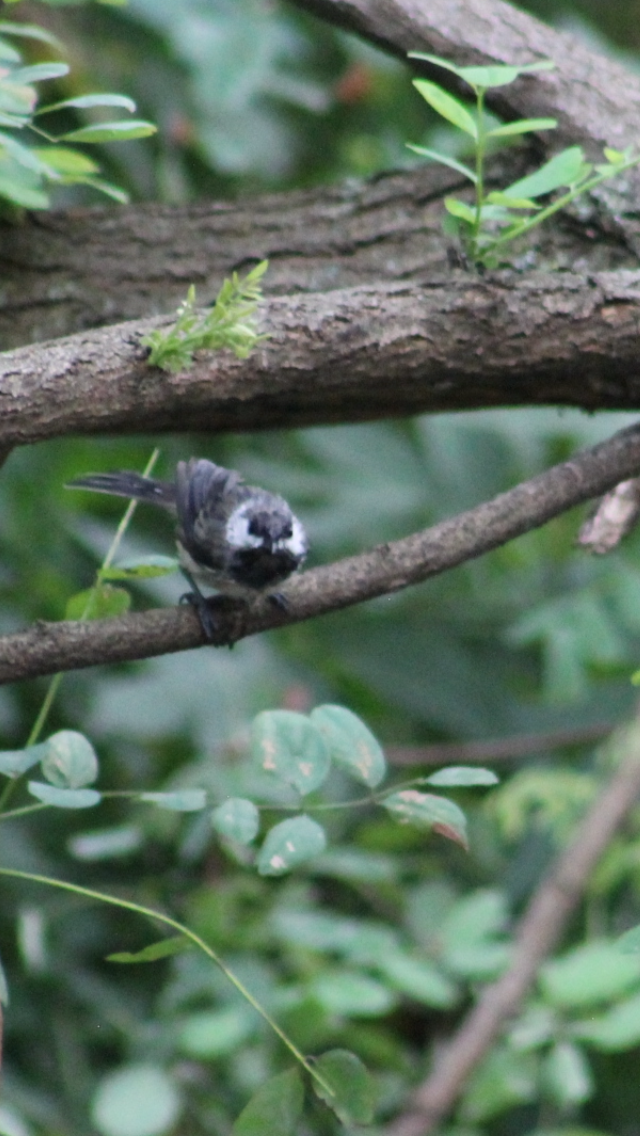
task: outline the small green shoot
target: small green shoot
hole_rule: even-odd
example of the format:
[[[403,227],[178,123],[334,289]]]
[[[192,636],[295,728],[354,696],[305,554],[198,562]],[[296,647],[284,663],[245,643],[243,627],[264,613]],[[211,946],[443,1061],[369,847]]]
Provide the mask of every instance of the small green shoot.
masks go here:
[[[256,328],[256,310],[262,298],[261,280],[268,266],[267,260],[261,262],[242,279],[235,273],[224,281],[213,306],[205,315],[196,310],[196,292],[194,284],[190,286],[186,298],[178,308],[176,322],[169,330],[154,330],[140,340],[142,345],[150,348],[148,363],[170,372],[178,372],[191,367],[195,351],[229,349],[239,358],[246,359],[257,343],[267,338],[266,334],[259,334]]]
[[[414,85],[420,94],[439,115],[472,139],[475,155],[473,168],[445,154],[409,143],[414,152],[452,168],[470,181],[475,188],[474,205],[455,197],[446,197],[444,203],[450,219],[447,231],[456,231],[470,262],[494,267],[502,246],[525,234],[583,194],[640,162],[640,156],[629,147],[622,151],[604,148],[605,162],[595,166],[587,161],[581,146],[569,147],[554,156],[531,174],[498,191],[485,192],[486,162],[489,145],[494,152],[496,144],[520,135],[556,128],[557,120],[550,118],[524,119],[488,128],[485,107],[485,97],[488,90],[510,84],[522,75],[554,68],[554,62],[546,60],[522,66],[458,67],[438,56],[412,52],[409,57],[427,61],[450,71],[472,88],[476,103],[474,112],[431,80],[415,79]],[[544,208],[537,200],[559,189],[567,190]]]

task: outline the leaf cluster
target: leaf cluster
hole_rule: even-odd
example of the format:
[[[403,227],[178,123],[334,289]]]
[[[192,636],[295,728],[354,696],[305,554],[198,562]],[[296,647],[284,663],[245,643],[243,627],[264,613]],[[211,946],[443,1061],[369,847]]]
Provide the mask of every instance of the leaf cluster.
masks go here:
[[[555,155],[534,172],[499,190],[486,191],[486,161],[488,152],[518,136],[554,129],[558,122],[551,118],[521,119],[489,128],[486,122],[485,99],[488,91],[510,84],[522,76],[555,67],[550,60],[519,66],[458,67],[442,57],[413,51],[408,57],[423,60],[449,71],[472,88],[476,100],[475,113],[435,82],[422,79],[414,79],[414,86],[429,105],[443,118],[471,139],[475,156],[473,168],[445,154],[418,145],[409,145],[414,152],[448,166],[464,176],[474,187],[475,203],[471,205],[459,198],[448,196],[444,204],[471,262],[494,266],[503,248],[606,180],[616,176],[640,162],[632,146],[620,151],[606,146],[604,153],[605,162],[594,165],[586,160],[581,146],[571,146]],[[560,189],[566,191],[544,207],[538,200]]]
[[[53,34],[39,26],[3,20],[0,25],[0,199],[12,206],[35,210],[48,208],[52,202],[50,190],[58,186],[88,186],[121,203],[127,200],[127,194],[100,177],[98,164],[82,152],[64,143],[92,144],[143,138],[156,132],[153,124],[140,120],[98,122],[52,136],[41,124],[45,116],[67,109],[83,110],[114,107],[132,113],[136,108],[132,98],[118,94],[84,94],[44,104],[40,102],[37,84],[49,80],[60,80],[69,74],[69,66],[62,60],[28,65],[12,41],[22,39],[43,44],[57,52],[63,47]],[[33,137],[40,140],[40,145],[32,145]]]
[[[224,281],[212,308],[204,315],[196,310],[196,287],[191,284],[186,298],[178,309],[176,321],[169,330],[156,329],[141,339],[141,344],[149,349],[148,364],[170,372],[185,370],[191,365],[195,351],[229,349],[239,358],[245,359],[258,343],[266,339],[268,335],[259,333],[256,328],[256,312],[262,297],[261,280],[268,267],[268,261],[261,261],[243,279],[235,272]]]

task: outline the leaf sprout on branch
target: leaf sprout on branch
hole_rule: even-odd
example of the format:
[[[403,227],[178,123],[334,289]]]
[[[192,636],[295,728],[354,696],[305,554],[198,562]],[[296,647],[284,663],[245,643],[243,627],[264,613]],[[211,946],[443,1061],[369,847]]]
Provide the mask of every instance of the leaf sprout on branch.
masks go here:
[[[265,334],[258,334],[255,321],[256,311],[262,297],[261,280],[268,267],[268,260],[259,262],[243,279],[235,272],[224,281],[213,306],[206,314],[199,314],[196,308],[196,292],[194,284],[190,286],[186,297],[177,310],[175,323],[167,330],[156,329],[141,339],[142,345],[149,348],[148,364],[170,372],[179,372],[191,366],[195,351],[203,349],[210,350],[231,349],[238,358],[246,359],[256,344],[269,337]]]
[[[448,230],[453,226],[470,261],[490,267],[496,265],[501,247],[526,233],[566,206],[576,198],[640,162],[640,156],[630,146],[621,151],[606,147],[604,151],[605,162],[594,165],[587,160],[581,146],[570,146],[555,155],[535,171],[500,190],[486,191],[486,160],[489,146],[517,136],[555,128],[558,122],[552,118],[522,119],[489,128],[484,101],[487,91],[510,84],[522,75],[554,68],[553,60],[544,60],[518,67],[505,65],[458,67],[442,57],[412,51],[408,57],[426,61],[450,71],[472,88],[476,100],[475,113],[436,83],[425,79],[413,79],[413,84],[424,99],[439,115],[472,139],[475,157],[473,168],[446,154],[413,144],[407,144],[414,152],[452,168],[470,181],[475,189],[474,205],[451,195],[443,202],[451,220]],[[536,200],[559,189],[567,190],[544,207]]]

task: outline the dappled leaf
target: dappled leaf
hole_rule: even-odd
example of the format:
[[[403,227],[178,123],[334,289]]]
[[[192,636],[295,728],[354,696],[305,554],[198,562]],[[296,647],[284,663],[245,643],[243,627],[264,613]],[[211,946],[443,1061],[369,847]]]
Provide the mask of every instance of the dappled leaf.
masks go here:
[[[382,805],[402,822],[429,829],[459,844],[464,848],[468,848],[465,816],[453,802],[435,795],[422,793],[414,789],[406,789],[392,794],[381,801]]]
[[[50,736],[45,745],[45,749],[41,764],[43,774],[51,784],[60,788],[77,789],[92,783],[97,778],[99,769],[97,756],[94,747],[83,734],[72,730],[62,730]]]
[[[221,805],[214,809],[211,817],[213,827],[222,835],[235,840],[242,844],[249,844],[254,839],[258,832],[260,823],[259,811],[251,800],[241,798],[230,798]]]
[[[281,875],[323,851],[326,845],[326,838],[324,830],[317,822],[304,814],[278,823],[268,832],[257,859],[258,869],[261,875]]]
[[[331,759],[346,770],[359,781],[374,789],[384,777],[386,770],[386,763],[383,751],[376,738],[358,716],[343,706],[327,704],[315,708],[311,714],[311,722],[323,737]]]
[[[330,767],[330,757],[321,732],[305,715],[286,710],[262,711],[253,721],[251,731],[252,758],[267,772],[275,775],[294,787],[302,794],[308,793],[319,787],[327,777]]]

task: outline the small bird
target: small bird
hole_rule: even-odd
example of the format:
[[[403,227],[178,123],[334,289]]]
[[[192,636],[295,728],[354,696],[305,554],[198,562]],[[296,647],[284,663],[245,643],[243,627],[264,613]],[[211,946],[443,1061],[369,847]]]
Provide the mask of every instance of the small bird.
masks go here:
[[[260,488],[245,485],[240,474],[205,459],[193,459],[178,463],[174,482],[158,480],[129,471],[89,475],[72,481],[66,487],[85,489],[138,500],[165,508],[177,518],[176,537],[180,566],[194,592],[184,597],[196,607],[206,637],[213,638],[215,626],[211,610],[198,586],[198,581],[221,592],[247,600],[266,592],[277,606],[285,607],[284,596],[272,591],[301,566],[307,554],[307,539],[303,526],[284,499]]]

